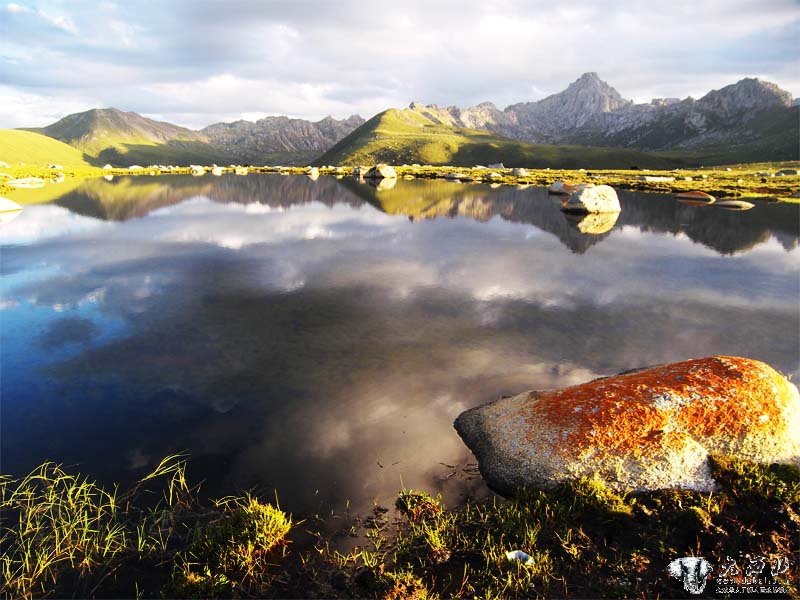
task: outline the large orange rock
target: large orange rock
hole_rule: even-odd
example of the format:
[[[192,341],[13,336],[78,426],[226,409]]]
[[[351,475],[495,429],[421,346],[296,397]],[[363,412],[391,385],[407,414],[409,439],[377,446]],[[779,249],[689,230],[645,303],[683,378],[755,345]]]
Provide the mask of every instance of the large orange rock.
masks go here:
[[[716,454],[768,463],[774,462],[800,464],[800,396],[796,387],[763,362],[738,357],[714,356],[624,373],[555,391],[531,391],[463,412],[455,421],[455,429],[477,457],[481,473],[491,487],[504,494],[524,486],[544,486],[575,477],[598,475],[614,488],[625,490],[644,490],[679,487],[708,491],[715,488],[708,462],[709,455]]]

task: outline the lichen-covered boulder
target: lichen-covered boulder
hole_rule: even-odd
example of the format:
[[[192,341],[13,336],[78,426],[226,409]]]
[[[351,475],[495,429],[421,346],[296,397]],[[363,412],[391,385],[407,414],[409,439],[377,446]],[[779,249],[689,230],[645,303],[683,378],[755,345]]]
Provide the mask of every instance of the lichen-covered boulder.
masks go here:
[[[366,174],[362,175],[367,179],[386,179],[397,178],[397,174],[394,168],[388,165],[380,164],[369,169]]]
[[[679,487],[707,491],[715,488],[708,459],[713,454],[766,463],[788,463],[800,466],[800,394],[795,386],[766,364],[748,358],[715,356],[624,373],[555,391],[531,391],[463,412],[455,421],[456,430],[478,459],[479,469],[489,486],[507,495],[524,486],[548,486],[564,480],[597,475],[615,489],[636,491]]]
[[[617,195],[614,189],[607,185],[590,185],[578,187],[570,196],[561,209],[566,212],[597,213],[619,213],[621,209]]]

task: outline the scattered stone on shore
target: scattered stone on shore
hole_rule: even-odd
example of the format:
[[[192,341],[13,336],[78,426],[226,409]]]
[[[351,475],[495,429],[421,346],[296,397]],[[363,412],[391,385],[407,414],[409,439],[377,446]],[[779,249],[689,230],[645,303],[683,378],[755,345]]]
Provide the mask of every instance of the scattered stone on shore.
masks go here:
[[[721,201],[717,201],[714,205],[715,207],[729,210],[740,211],[748,210],[753,208],[754,204],[746,201],[740,200],[723,200]]]
[[[215,176],[221,176],[224,172],[224,171],[223,167],[218,166],[214,165],[211,170],[211,174]]]
[[[37,177],[28,177],[24,178],[11,179],[6,181],[4,185],[14,188],[31,189],[40,188],[45,185],[45,180]]]
[[[585,185],[576,189],[560,209],[565,212],[592,213],[619,213],[621,209],[616,192],[613,188],[607,185]]]
[[[488,167],[488,168],[493,169],[503,169],[505,168],[503,163],[502,162],[498,162],[498,163],[489,164]]]
[[[556,195],[569,195],[573,193],[577,188],[579,184],[569,181],[555,181],[548,189],[548,193]]]
[[[467,175],[463,173],[459,172],[450,172],[445,175],[445,179],[453,181],[459,181],[465,179],[467,179]]]
[[[316,167],[311,167],[306,170],[306,174],[311,180],[315,181],[319,178],[320,174],[319,169]]]
[[[639,181],[652,182],[674,182],[676,177],[669,176],[639,176]]]
[[[248,167],[239,165],[235,166],[234,167],[234,173],[237,175],[247,175],[249,171]]]
[[[369,179],[386,179],[397,178],[397,174],[394,168],[388,165],[383,164],[379,164],[369,169],[365,175],[364,173],[364,178]]]
[[[798,175],[798,170],[796,169],[781,169],[774,174],[777,176],[787,176]]]
[[[512,175],[516,177],[527,177],[529,174],[528,170],[524,168],[514,168],[512,171]]]
[[[456,430],[478,459],[480,471],[491,488],[508,495],[525,486],[545,487],[573,478],[598,476],[615,489],[629,491],[680,488],[709,491],[716,488],[708,465],[711,454],[764,463],[800,464],[800,396],[796,387],[773,369],[760,361],[739,357],[715,356],[631,371],[554,391],[530,391],[463,412],[454,423]]]

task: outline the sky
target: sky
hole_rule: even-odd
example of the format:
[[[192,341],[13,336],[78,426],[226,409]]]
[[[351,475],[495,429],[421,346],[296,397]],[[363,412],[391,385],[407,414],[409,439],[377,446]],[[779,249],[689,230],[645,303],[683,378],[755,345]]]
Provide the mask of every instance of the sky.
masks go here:
[[[796,0],[673,0],[657,4],[640,0],[598,1],[576,0],[406,0],[392,3],[373,0],[178,0],[160,1],[0,0],[0,128],[43,126],[71,113],[109,105],[196,129],[217,122],[280,114],[316,120],[329,114],[340,119],[356,113],[367,118],[386,108],[407,106],[411,101],[467,106],[490,100],[502,108],[515,102],[536,100],[560,91],[586,71],[595,71],[625,97],[642,103],[656,97],[697,97],[748,76],[775,82],[796,97],[800,95],[800,2]]]

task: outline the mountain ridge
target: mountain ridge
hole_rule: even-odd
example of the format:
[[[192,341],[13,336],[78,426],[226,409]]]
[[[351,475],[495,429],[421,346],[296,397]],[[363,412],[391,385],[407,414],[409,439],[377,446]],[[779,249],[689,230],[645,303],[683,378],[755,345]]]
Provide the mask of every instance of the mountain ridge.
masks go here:
[[[501,110],[492,101],[465,108],[411,102],[407,109],[389,109],[403,113],[399,120],[427,129],[417,142],[417,152],[406,144],[401,153],[410,162],[424,162],[426,156],[454,155],[458,149],[446,150],[456,140],[469,145],[489,143],[510,152],[509,158],[521,158],[533,150],[523,150],[519,143],[614,148],[650,152],[683,153],[698,160],[710,156],[717,160],[794,160],[798,159],[800,108],[790,94],[773,83],[750,77],[716,90],[712,90],[700,98],[657,98],[646,104],[627,100],[595,72],[586,72],[559,92],[536,101],[511,104]],[[196,131],[110,107],[71,114],[44,128],[31,129],[75,146],[99,162],[125,163],[140,162],[242,162],[252,164],[306,164],[339,155],[330,151],[368,122],[356,114],[341,120],[328,116],[316,121],[280,116],[215,123]],[[383,141],[391,151],[391,126]],[[476,138],[480,130],[500,139]],[[374,142],[374,133],[354,137]],[[477,156],[498,156],[493,152],[477,152]],[[429,134],[436,131],[440,137],[432,141]],[[378,152],[382,156],[392,157],[392,152]],[[546,148],[546,155],[554,156],[556,152]],[[407,131],[402,145],[409,141]]]
[[[500,111],[492,102],[484,102],[470,108],[442,107],[412,102],[409,108],[440,122],[455,126],[482,129],[524,142],[622,147],[653,151],[700,148],[707,145],[758,141],[759,132],[747,127],[766,111],[772,111],[774,119],[782,120],[789,130],[794,102],[790,93],[773,83],[755,78],[746,78],[717,90],[712,90],[699,99],[655,98],[648,103],[637,103],[624,99],[618,91],[601,79],[597,73],[588,71],[563,90],[537,101],[512,104]],[[780,148],[774,159],[795,159],[790,150],[797,150],[796,136],[778,140]]]

